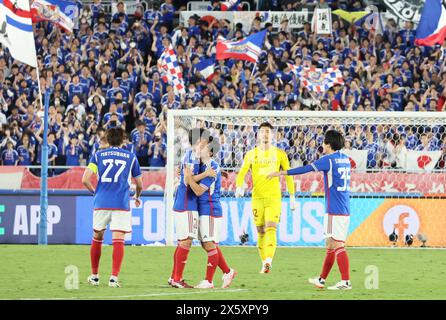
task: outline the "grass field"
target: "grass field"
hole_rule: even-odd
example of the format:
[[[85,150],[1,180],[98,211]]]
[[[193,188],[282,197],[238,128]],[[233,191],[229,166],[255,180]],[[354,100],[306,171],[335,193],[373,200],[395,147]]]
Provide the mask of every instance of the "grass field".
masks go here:
[[[315,248],[278,248],[271,274],[259,274],[260,264],[256,248],[252,247],[221,247],[230,265],[238,271],[238,275],[230,288],[209,290],[171,288],[166,284],[171,272],[173,247],[126,246],[123,268],[119,278],[123,288],[109,288],[107,284],[111,266],[111,246],[104,246],[102,256],[100,273],[102,281],[100,287],[92,287],[85,283],[90,271],[89,262],[89,246],[69,245],[50,245],[46,247],[30,245],[0,245],[2,269],[0,276],[0,299],[173,299],[177,300],[226,299],[281,299],[393,299],[446,299],[446,287],[442,285],[446,271],[446,250],[435,250],[411,248],[407,249],[349,249],[353,290],[342,292],[318,290],[307,283],[307,278],[319,274],[326,250]],[[206,261],[206,255],[200,247],[192,247],[184,278],[191,284],[197,284],[204,276]],[[65,288],[67,266],[76,266],[79,272],[79,284],[78,289],[69,290]],[[379,289],[366,289],[367,266],[377,266]],[[334,284],[340,278],[336,263],[328,279],[328,285]],[[217,270],[214,285],[221,287],[221,271]]]

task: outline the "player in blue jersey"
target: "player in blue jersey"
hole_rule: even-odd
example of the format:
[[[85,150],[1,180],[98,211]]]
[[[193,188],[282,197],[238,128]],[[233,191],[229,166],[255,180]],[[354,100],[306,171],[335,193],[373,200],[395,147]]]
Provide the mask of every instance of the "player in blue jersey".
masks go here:
[[[334,130],[330,130],[326,132],[323,144],[323,150],[325,155],[311,164],[301,167],[291,169],[270,174],[270,178],[282,175],[295,175],[302,174],[314,171],[320,171],[324,173],[324,182],[326,209],[326,214],[324,217],[324,235],[327,239],[326,241],[327,251],[322,271],[319,277],[309,279],[309,282],[319,288],[324,288],[326,279],[336,259],[340,270],[342,280],[335,285],[327,288],[330,290],[348,290],[352,288],[349,277],[349,261],[345,247],[345,243],[348,231],[350,216],[350,201],[349,197],[350,183],[350,161],[348,156],[339,151],[344,147],[345,140],[341,133]]]
[[[210,136],[208,144],[202,146],[200,153],[201,164],[199,173],[204,173],[211,169],[215,172],[216,176],[207,176],[200,180],[198,175],[194,176],[189,168],[185,168],[185,179],[187,183],[198,198],[198,209],[199,219],[198,238],[201,242],[203,248],[207,253],[208,256],[205,280],[201,281],[195,288],[206,289],[210,289],[214,288],[213,279],[217,266],[223,271],[223,281],[222,288],[228,288],[237,273],[235,270],[229,267],[220,249],[217,245],[219,241],[220,229],[222,217],[222,209],[220,201],[221,175],[220,167],[216,161],[211,158],[219,153],[220,147],[219,143]]]
[[[193,239],[197,239],[198,235],[198,208],[197,197],[185,180],[185,168],[190,169],[192,175],[198,175],[198,180],[202,179],[210,173],[210,171],[200,174],[199,175],[200,163],[199,151],[203,145],[207,144],[209,139],[210,134],[208,130],[198,128],[194,128],[189,133],[189,141],[191,148],[186,151],[180,165],[180,180],[176,191],[173,209],[174,213],[175,230],[178,242],[176,250],[174,254],[174,264],[172,274],[168,282],[172,286],[178,288],[193,288],[183,281],[183,273]]]
[[[132,229],[130,203],[130,184],[132,176],[136,182],[136,192],[134,197],[136,208],[141,205],[140,197],[142,190],[142,176],[138,160],[133,153],[120,147],[123,143],[124,131],[120,128],[113,128],[108,130],[106,135],[109,148],[99,150],[92,156],[83,176],[82,181],[85,187],[94,194],[93,233],[92,243],[90,252],[92,273],[88,278],[88,283],[95,286],[99,285],[99,263],[104,233],[108,224],[112,233],[113,252],[112,257],[112,273],[109,282],[109,287],[120,287],[118,277],[123,259],[125,234],[130,233]],[[98,182],[95,190],[90,180],[93,174],[97,174]]]

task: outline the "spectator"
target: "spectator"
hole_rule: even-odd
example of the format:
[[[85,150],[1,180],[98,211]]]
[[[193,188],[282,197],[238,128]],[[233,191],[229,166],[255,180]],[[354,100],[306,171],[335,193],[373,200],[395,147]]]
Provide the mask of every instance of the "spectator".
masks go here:
[[[51,166],[55,166],[55,162],[58,155],[58,149],[56,145],[54,144],[55,140],[55,136],[53,133],[49,133],[48,136],[48,165]],[[36,136],[36,138],[38,142],[37,149],[36,162],[39,166],[41,163],[41,156],[42,152],[41,148],[42,146],[43,140],[40,136],[40,133],[43,132],[43,127],[41,128]]]
[[[19,155],[15,149],[14,151],[14,145],[11,140],[10,142],[9,139],[6,144],[6,148],[7,149],[2,152],[1,157],[2,165],[9,166],[16,166],[18,163],[19,159]]]
[[[149,165],[152,167],[163,167],[166,165],[167,153],[167,148],[165,144],[164,144],[162,140],[161,133],[157,132],[156,132],[154,136],[153,141],[150,142],[148,150],[148,155],[150,160]]]
[[[34,161],[34,152],[33,147],[30,143],[29,135],[25,133],[22,137],[21,143],[22,144],[17,147],[17,151],[19,156],[19,160],[18,165],[25,166],[27,166],[32,165],[33,159]]]
[[[136,128],[131,132],[132,141],[135,147],[135,153],[141,166],[149,166],[148,159],[148,151],[149,143],[152,139],[150,132],[146,128],[146,124],[142,121],[138,121],[136,124]]]
[[[67,166],[79,166],[80,164],[80,159],[83,152],[83,151],[76,136],[73,136],[70,140],[70,144],[65,147],[66,163]]]

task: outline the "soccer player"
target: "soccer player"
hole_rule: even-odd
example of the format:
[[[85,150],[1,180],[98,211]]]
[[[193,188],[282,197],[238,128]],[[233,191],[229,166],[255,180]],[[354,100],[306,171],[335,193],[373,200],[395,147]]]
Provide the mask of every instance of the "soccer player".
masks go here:
[[[185,180],[185,169],[189,168],[192,175],[199,175],[200,164],[199,151],[202,145],[207,144],[210,134],[207,130],[200,128],[194,128],[189,133],[189,142],[192,147],[186,151],[182,160],[180,170],[180,181],[176,191],[173,208],[175,227],[177,239],[177,247],[174,254],[174,262],[172,274],[168,282],[172,287],[179,288],[193,288],[183,280],[183,274],[189,252],[192,244],[192,240],[198,238],[198,204],[197,197]],[[200,181],[208,173],[204,173],[198,177]]]
[[[270,273],[272,266],[272,262],[275,252],[277,244],[277,225],[280,221],[281,209],[281,188],[279,178],[268,179],[268,174],[276,171],[289,169],[289,161],[285,152],[272,144],[273,134],[274,136],[273,127],[269,122],[264,122],[259,127],[257,133],[257,146],[246,153],[241,169],[236,178],[236,197],[240,197],[244,195],[244,178],[250,168],[253,182],[252,201],[252,208],[254,219],[258,234],[258,249],[262,262],[262,268],[260,273]],[[292,177],[286,177],[287,189],[290,195],[290,205],[292,211],[296,208],[294,182]]]
[[[349,224],[350,208],[349,198],[350,178],[350,164],[349,157],[340,151],[344,146],[345,140],[341,133],[334,130],[330,130],[326,132],[323,144],[323,150],[325,155],[311,164],[301,167],[291,169],[270,174],[269,177],[273,178],[283,175],[295,175],[302,174],[314,171],[322,171],[324,174],[324,181],[326,209],[326,214],[324,217],[324,235],[327,239],[326,240],[327,251],[322,271],[319,277],[309,279],[309,282],[319,288],[324,288],[327,277],[336,259],[340,271],[342,280],[335,285],[327,288],[330,290],[348,290],[352,288],[349,276],[349,260],[344,246],[346,241]]]
[[[112,261],[112,272],[109,282],[109,287],[120,287],[118,277],[123,259],[124,253],[124,242],[125,234],[131,232],[132,227],[130,205],[130,176],[136,179],[136,192],[134,197],[136,208],[141,204],[140,197],[142,190],[142,176],[139,164],[135,155],[130,151],[120,148],[123,142],[124,134],[123,129],[117,127],[108,130],[106,135],[108,143],[110,147],[105,149],[98,150],[91,158],[88,166],[85,170],[82,181],[86,188],[94,194],[93,233],[92,243],[90,252],[92,273],[87,280],[92,286],[99,286],[99,264],[103,239],[107,224],[112,232],[112,242],[113,246]],[[96,191],[91,183],[90,179],[93,174],[97,174],[98,180]]]
[[[203,146],[200,151],[200,158],[201,162],[200,169],[200,173],[205,173],[208,169],[212,169],[216,174],[216,176],[208,176],[201,180],[198,180],[198,176],[193,177],[192,172],[189,168],[185,168],[185,180],[198,197],[198,202],[199,224],[198,237],[201,242],[203,248],[207,253],[208,257],[205,280],[203,280],[194,288],[206,289],[210,289],[214,288],[213,280],[217,265],[223,272],[223,281],[222,288],[226,288],[230,285],[237,273],[235,270],[229,267],[218,245],[222,215],[222,209],[220,201],[221,175],[220,167],[216,161],[211,158],[219,153],[220,146],[218,142],[210,135],[208,144]]]

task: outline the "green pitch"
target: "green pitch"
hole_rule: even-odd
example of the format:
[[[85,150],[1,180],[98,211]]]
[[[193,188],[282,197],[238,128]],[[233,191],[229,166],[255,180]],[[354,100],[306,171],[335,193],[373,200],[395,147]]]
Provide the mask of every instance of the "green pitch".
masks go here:
[[[120,278],[123,288],[108,288],[108,278],[111,268],[111,246],[104,246],[100,267],[101,283],[99,287],[92,287],[85,283],[89,272],[89,246],[62,245],[42,247],[31,245],[0,245],[0,255],[2,264],[0,299],[187,299],[199,300],[207,299],[373,299],[446,299],[446,287],[442,284],[446,271],[446,250],[412,249],[360,249],[352,248],[348,250],[350,261],[353,290],[342,292],[318,290],[307,283],[308,277],[319,275],[326,249],[306,248],[278,248],[271,274],[259,274],[260,264],[256,248],[252,247],[221,247],[230,265],[238,271],[238,275],[229,289],[221,290],[172,289],[166,284],[171,272],[173,247],[154,247],[126,246],[124,262]],[[193,286],[205,277],[206,256],[201,247],[192,247],[185,271],[185,280]],[[326,283],[330,286],[339,280],[339,272],[336,263]],[[221,271],[217,270],[214,285],[221,287]],[[76,281],[76,269],[78,273],[78,289],[74,289]],[[377,283],[378,289],[366,289],[376,287]]]

